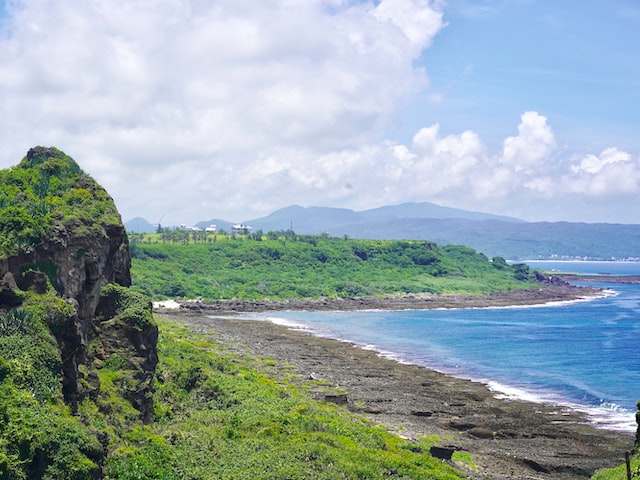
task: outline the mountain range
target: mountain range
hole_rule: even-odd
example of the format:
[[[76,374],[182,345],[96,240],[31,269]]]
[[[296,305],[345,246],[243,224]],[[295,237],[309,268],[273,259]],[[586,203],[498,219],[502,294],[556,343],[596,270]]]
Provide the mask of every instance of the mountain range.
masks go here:
[[[379,207],[374,209],[358,211],[343,208],[290,206],[276,211],[267,216],[240,222],[251,227],[253,231],[261,230],[265,232],[291,229],[297,233],[315,235],[326,233],[332,236],[358,238],[408,240],[427,240],[442,244],[453,244],[466,245],[488,256],[502,256],[508,259],[561,258],[619,259],[640,258],[640,225],[595,223],[551,222],[527,222],[517,218],[439,206],[428,202],[421,202]],[[133,232],[155,232],[156,226],[139,217],[125,223],[127,230]],[[214,223],[219,230],[229,231],[234,223],[220,219],[212,219],[195,224],[202,229]]]

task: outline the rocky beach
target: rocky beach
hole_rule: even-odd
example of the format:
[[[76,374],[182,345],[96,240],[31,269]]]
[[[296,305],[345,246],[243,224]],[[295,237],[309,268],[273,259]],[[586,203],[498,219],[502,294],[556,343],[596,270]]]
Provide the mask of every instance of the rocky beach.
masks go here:
[[[439,294],[425,293],[389,295],[382,297],[362,297],[274,300],[237,301],[233,300],[209,301],[194,300],[178,302],[170,305],[184,310],[210,312],[254,312],[288,310],[303,310],[324,311],[370,309],[400,310],[405,309],[462,308],[470,308],[543,304],[553,302],[571,301],[601,295],[603,291],[594,287],[578,287],[565,282],[554,276],[554,281],[549,281],[536,288],[506,291],[497,291],[486,294]],[[162,307],[162,301],[157,306]]]
[[[242,312],[274,310],[383,308],[388,309],[413,308],[452,308],[506,305],[520,305],[574,300],[598,294],[598,289],[561,285],[533,290],[495,293],[487,295],[441,295],[396,296],[383,299],[361,299],[273,302],[186,302],[178,309],[157,308],[156,313],[168,317],[201,333],[208,334],[225,349],[239,353],[275,360],[262,366],[275,376],[295,370],[297,382],[317,381],[321,386],[312,390],[317,399],[339,403],[356,414],[362,415],[404,437],[416,439],[422,436],[439,435],[444,452],[456,450],[471,453],[475,466],[455,464],[472,479],[569,479],[588,478],[595,470],[623,463],[625,451],[631,448],[634,440],[630,434],[594,428],[583,414],[555,406],[500,398],[484,384],[445,375],[419,366],[404,364],[381,357],[375,352],[359,348],[351,343],[317,337],[305,332],[266,322],[242,318]]]

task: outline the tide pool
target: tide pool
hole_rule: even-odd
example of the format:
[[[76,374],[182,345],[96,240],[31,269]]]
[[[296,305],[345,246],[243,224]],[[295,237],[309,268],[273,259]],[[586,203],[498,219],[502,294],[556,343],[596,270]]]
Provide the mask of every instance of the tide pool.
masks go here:
[[[544,306],[472,309],[326,312],[303,312],[297,311],[257,314],[253,317],[307,329],[318,335],[353,342],[364,348],[372,349],[396,360],[420,365],[460,377],[483,381],[499,395],[555,404],[585,411],[598,426],[633,432],[636,427],[634,416],[636,401],[640,400],[640,285],[607,284],[596,284],[610,292],[608,296],[584,301]],[[587,273],[604,266],[598,262],[589,262],[600,264],[581,272]],[[568,267],[563,271],[577,271]]]

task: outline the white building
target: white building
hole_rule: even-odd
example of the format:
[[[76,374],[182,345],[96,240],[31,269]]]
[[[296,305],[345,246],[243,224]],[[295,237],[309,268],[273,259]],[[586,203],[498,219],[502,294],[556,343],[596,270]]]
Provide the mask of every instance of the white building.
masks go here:
[[[194,226],[188,226],[185,224],[181,224],[179,228],[179,230],[181,230],[193,232],[197,232],[202,231],[202,229],[198,227]]]
[[[251,229],[253,228],[247,225],[240,224],[236,224],[232,226],[231,234],[243,234],[245,235],[251,233]]]

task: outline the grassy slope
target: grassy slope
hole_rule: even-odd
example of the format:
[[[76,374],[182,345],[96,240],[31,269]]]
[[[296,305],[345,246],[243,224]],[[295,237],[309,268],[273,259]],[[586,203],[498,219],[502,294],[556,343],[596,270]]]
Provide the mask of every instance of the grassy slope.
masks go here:
[[[0,478],[23,479],[97,479],[104,473],[108,479],[134,480],[223,479],[355,479],[359,478],[452,479],[460,477],[451,467],[431,457],[427,452],[436,439],[410,444],[333,405],[313,400],[304,387],[295,386],[286,379],[270,377],[261,367],[274,365],[269,359],[243,357],[230,353],[211,336],[200,335],[162,319],[158,350],[160,361],[157,371],[154,424],[142,425],[137,412],[121,393],[127,382],[126,360],[115,355],[106,360],[98,372],[102,389],[96,397],[84,399],[74,415],[61,400],[59,362],[54,343],[45,325],[52,308],[59,310],[56,316],[65,315],[68,304],[50,294],[43,296],[28,294],[25,303],[26,316],[9,320],[1,316],[0,362]],[[103,445],[108,447],[107,458],[103,457]]]
[[[163,319],[160,325],[163,333],[159,344],[160,358],[156,404],[157,421],[151,426],[137,428],[126,435],[124,444],[113,454],[107,471],[111,478],[198,479],[369,479],[449,479],[460,478],[453,468],[425,453],[437,439],[426,439],[419,444],[410,444],[350,414],[336,406],[315,401],[302,389],[282,379],[277,380],[262,372],[260,366],[269,363],[267,359],[247,358],[224,352],[222,346],[215,344],[215,337],[200,336]]]
[[[469,248],[458,246],[443,246],[422,242],[327,239],[306,236],[291,240],[255,240],[221,238],[214,242],[193,244],[172,244],[132,242],[132,272],[133,288],[153,298],[198,297],[205,299],[271,299],[370,296],[398,293],[430,292],[434,293],[455,292],[485,293],[496,290],[507,290],[531,287],[525,266],[507,266],[500,258],[493,262]]]

